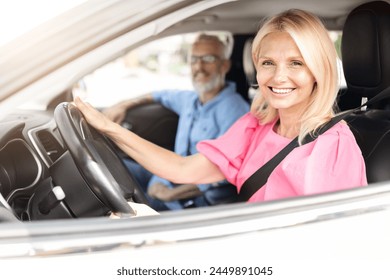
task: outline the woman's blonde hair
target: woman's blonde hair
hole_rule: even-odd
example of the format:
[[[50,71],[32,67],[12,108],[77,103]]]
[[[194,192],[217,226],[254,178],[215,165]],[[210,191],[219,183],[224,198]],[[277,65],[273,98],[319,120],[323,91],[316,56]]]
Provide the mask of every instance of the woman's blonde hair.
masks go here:
[[[334,110],[335,102],[339,88],[337,64],[337,54],[333,43],[329,36],[328,32],[322,23],[319,18],[305,11],[295,9],[291,9],[275,16],[267,20],[259,31],[254,39],[252,47],[252,58],[257,68],[257,62],[263,38],[270,33],[275,32],[286,32],[293,38],[305,62],[315,79],[316,83],[310,98],[309,105],[302,116],[299,131],[299,140],[301,144],[305,136],[319,128],[334,115]],[[252,102],[251,111],[259,120],[263,124],[271,122],[278,116],[277,109],[268,106],[260,91]]]

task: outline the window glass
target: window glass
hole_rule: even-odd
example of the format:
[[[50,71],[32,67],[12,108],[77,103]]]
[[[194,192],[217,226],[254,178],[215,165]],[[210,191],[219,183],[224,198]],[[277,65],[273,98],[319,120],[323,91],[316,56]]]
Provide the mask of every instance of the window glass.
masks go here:
[[[151,42],[131,51],[125,55],[101,67],[83,78],[74,90],[88,100],[92,104],[97,107],[105,107],[110,106],[122,100],[136,97],[154,90],[165,89],[192,89],[190,73],[190,68],[187,62],[188,54],[191,44],[198,33],[190,33],[167,37]],[[341,59],[341,31],[331,31],[330,36],[335,44],[339,56]],[[341,60],[338,61],[340,77],[341,87],[345,89],[346,85]],[[230,33],[218,32],[216,33],[225,40],[231,36]]]
[[[168,37],[151,42],[131,51],[125,55],[101,67],[82,79],[75,90],[92,104],[97,107],[105,107],[110,106],[122,100],[136,97],[154,90],[167,89],[192,89],[190,68],[187,62],[188,54],[192,43],[195,37],[199,33],[190,33],[186,34],[178,35]],[[218,32],[218,35],[224,37],[230,36],[230,33]]]
[[[10,1],[0,1],[0,46],[30,30],[48,20],[72,8],[85,2],[87,0],[68,0],[64,1],[42,0],[37,0],[33,1],[29,0],[14,0]]]

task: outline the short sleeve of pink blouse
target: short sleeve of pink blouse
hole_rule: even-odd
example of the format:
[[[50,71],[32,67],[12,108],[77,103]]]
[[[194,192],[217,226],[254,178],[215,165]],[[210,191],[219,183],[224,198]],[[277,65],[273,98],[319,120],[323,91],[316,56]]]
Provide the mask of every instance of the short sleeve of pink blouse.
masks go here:
[[[345,124],[339,123],[312,142],[294,149],[274,170],[263,187],[251,197],[249,201],[261,201],[340,190],[360,186],[367,185],[364,161],[361,152],[349,127]],[[206,156],[212,162],[218,166],[228,181],[237,186],[239,191],[246,179],[250,177],[259,167],[263,165],[291,141],[277,134],[273,130],[274,123],[260,125],[255,117],[248,113],[241,118],[222,136],[216,139],[199,142],[197,146],[199,152]]]

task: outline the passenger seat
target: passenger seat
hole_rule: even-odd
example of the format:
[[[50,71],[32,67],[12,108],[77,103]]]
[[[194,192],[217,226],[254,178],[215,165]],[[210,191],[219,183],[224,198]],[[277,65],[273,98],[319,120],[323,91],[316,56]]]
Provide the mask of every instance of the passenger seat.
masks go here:
[[[375,1],[360,5],[350,12],[345,23],[342,40],[342,56],[343,66],[347,87],[346,93],[339,97],[339,107],[343,110],[358,107],[364,101],[373,97],[390,86],[390,4],[384,1]],[[346,120],[350,126],[362,151],[366,165],[368,183],[390,180],[390,99],[386,99],[374,104],[365,110],[351,115]]]

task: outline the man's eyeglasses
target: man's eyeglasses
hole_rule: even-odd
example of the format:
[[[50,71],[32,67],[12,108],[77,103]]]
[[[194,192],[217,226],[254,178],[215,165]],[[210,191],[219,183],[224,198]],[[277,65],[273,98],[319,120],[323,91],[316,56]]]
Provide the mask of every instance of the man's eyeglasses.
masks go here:
[[[220,59],[218,56],[213,55],[209,55],[197,56],[194,55],[190,56],[190,62],[191,64],[195,64],[199,61],[200,61],[207,64],[213,63]]]

